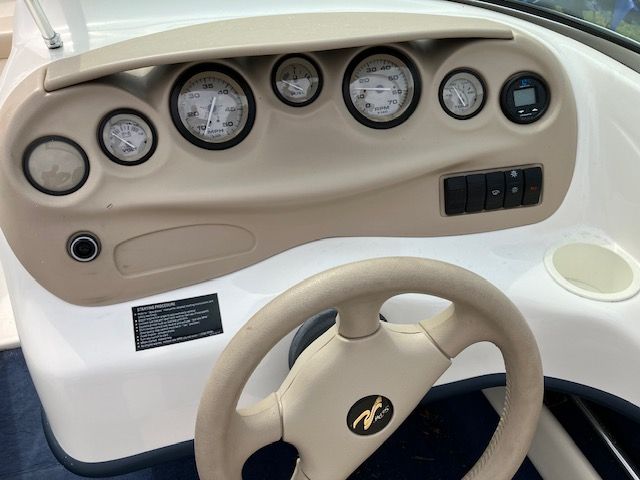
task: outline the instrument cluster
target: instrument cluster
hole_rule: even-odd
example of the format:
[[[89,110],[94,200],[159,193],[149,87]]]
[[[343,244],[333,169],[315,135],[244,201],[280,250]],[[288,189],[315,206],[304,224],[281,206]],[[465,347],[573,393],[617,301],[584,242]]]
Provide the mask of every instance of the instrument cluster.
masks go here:
[[[220,63],[204,63],[187,68],[177,77],[170,91],[168,114],[178,132],[191,144],[206,150],[224,150],[238,145],[250,134],[256,118],[256,99],[249,84],[238,71]],[[368,48],[356,54],[347,63],[342,80],[342,95],[345,108],[357,122],[372,129],[398,128],[411,117],[420,102],[423,86],[420,70],[410,56],[397,48],[382,46]],[[23,153],[23,171],[30,184],[43,193],[57,196],[70,194],[80,189],[88,177],[90,164],[82,147],[70,139],[58,135],[38,138]],[[97,125],[96,139],[104,155],[117,164],[131,166],[142,164],[153,156],[158,142],[157,131],[149,118],[139,111],[127,108],[117,108],[106,115]],[[315,102],[323,92],[323,72],[318,63],[306,54],[289,54],[281,57],[273,64],[270,80],[273,95],[286,106],[302,110]],[[489,94],[485,81],[479,72],[465,65],[450,71],[443,77],[437,90],[439,105],[447,115],[458,121],[468,121],[482,112]],[[517,124],[532,124],[543,116],[549,104],[550,93],[544,78],[532,72],[520,72],[506,80],[498,97],[503,114],[510,121]]]

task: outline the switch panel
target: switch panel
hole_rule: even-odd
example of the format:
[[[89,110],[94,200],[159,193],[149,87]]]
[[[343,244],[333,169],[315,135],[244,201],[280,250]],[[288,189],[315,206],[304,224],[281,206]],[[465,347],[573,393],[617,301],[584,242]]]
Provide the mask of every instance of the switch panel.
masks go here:
[[[470,173],[444,178],[444,210],[446,215],[455,215],[485,211],[536,205],[540,203],[543,184],[543,175],[542,168],[538,166],[529,168],[515,167],[509,170],[491,171],[484,173]]]

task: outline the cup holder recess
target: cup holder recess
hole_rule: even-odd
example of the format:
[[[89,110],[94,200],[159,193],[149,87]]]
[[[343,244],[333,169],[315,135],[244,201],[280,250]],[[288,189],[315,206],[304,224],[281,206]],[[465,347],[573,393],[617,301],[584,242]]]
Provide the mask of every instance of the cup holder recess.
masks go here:
[[[628,254],[617,247],[585,243],[571,243],[550,249],[545,256],[544,262],[547,270],[554,280],[565,289],[575,294],[589,299],[612,302],[625,300],[637,294],[640,289],[640,270],[635,260]]]

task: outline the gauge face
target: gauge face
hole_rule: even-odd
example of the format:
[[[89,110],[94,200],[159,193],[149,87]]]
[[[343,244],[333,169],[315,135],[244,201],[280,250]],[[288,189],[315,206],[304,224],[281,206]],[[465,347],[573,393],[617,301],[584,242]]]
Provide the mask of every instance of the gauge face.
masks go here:
[[[468,69],[459,69],[451,72],[444,79],[440,87],[440,102],[446,113],[457,119],[468,119],[480,112],[485,102],[485,90],[484,83],[478,74]]]
[[[171,112],[174,123],[183,136],[199,147],[210,149],[224,149],[236,145],[250,132],[255,116],[255,103],[249,86],[235,71],[221,65],[200,65],[188,70],[182,74],[174,86],[171,96]]]
[[[308,105],[314,101],[318,96],[321,90],[322,84],[322,79],[319,70],[313,61],[305,57],[297,55],[282,58],[274,68],[272,81],[274,90],[277,96],[286,104],[299,107]]]
[[[143,114],[135,111],[122,109],[114,111],[106,115],[99,126],[98,137],[101,147],[106,155],[115,162],[124,165],[138,165],[149,159],[155,151],[156,145],[156,137],[155,130],[152,125]]]
[[[65,195],[76,191],[84,184],[89,174],[89,163],[87,155],[78,144],[67,138],[58,136],[48,136],[36,140],[29,145],[25,151],[23,159],[23,170],[28,181],[37,189],[49,195]]]
[[[374,128],[390,128],[398,125],[406,120],[416,108],[420,94],[420,80],[416,68],[409,58],[394,50],[386,49],[367,50],[359,55],[352,61],[347,69],[343,83],[343,94],[347,107],[357,120],[367,126]]]

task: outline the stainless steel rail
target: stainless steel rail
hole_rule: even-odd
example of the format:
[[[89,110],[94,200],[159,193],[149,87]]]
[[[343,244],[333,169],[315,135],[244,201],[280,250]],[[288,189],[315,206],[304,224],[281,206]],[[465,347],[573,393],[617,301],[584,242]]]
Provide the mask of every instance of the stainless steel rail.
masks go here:
[[[24,0],[24,1],[32,16],[37,27],[40,31],[48,49],[54,49],[62,47],[63,43],[60,36],[53,28],[40,3],[39,0]]]

